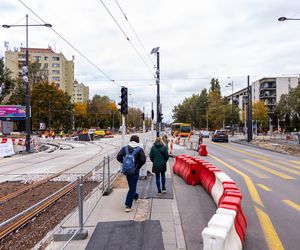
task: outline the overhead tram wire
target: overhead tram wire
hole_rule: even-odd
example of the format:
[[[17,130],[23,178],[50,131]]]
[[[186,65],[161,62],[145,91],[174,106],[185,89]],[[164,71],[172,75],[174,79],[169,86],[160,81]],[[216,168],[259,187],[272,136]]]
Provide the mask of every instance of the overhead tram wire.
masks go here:
[[[127,35],[118,22],[107,7],[102,0],[99,0],[105,8],[108,13],[109,13],[111,17],[114,21],[125,37],[127,41],[128,41],[140,58],[143,62],[145,66],[149,69],[150,73],[155,77],[155,74],[149,66],[145,61],[144,59],[139,52],[136,47],[131,41]]]
[[[127,16],[121,7],[117,0],[115,0],[115,1],[123,15],[124,15],[125,20],[127,21],[131,29],[135,35],[140,44],[143,49],[144,49],[145,53],[150,61],[153,65],[155,68],[155,64],[154,62],[150,56],[150,55],[145,48],[144,44],[143,43],[139,37],[135,30],[129,21],[128,17]]]
[[[52,27],[50,29],[55,33],[64,41],[73,49],[80,55],[85,59],[100,72],[110,81],[114,83],[120,87],[122,86],[118,83],[107,74],[94,63],[87,57],[74,46],[61,35]],[[44,23],[47,23],[37,14],[21,0],[17,0],[22,4],[31,12]]]

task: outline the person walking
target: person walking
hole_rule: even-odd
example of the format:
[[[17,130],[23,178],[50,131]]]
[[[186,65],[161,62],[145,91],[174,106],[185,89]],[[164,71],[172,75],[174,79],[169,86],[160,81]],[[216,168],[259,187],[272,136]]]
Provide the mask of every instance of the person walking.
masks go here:
[[[198,144],[198,151],[200,148],[200,146],[203,142],[203,137],[202,132],[199,133]]]
[[[136,135],[132,135],[129,144],[125,146],[121,149],[117,155],[117,160],[121,163],[123,163],[123,160],[128,153],[133,155],[134,157],[134,161],[135,167],[133,175],[126,175],[126,177],[129,188],[126,198],[125,203],[125,212],[129,212],[132,211],[132,206],[133,200],[137,201],[139,197],[138,193],[136,193],[137,184],[139,176],[139,172],[140,168],[144,165],[146,161],[146,157],[144,151],[140,146],[139,148],[139,137]]]
[[[150,154],[150,158],[153,163],[152,172],[155,173],[157,189],[158,190],[158,194],[165,193],[166,193],[166,179],[165,175],[166,169],[166,162],[168,161],[169,157],[168,151],[166,147],[163,143],[161,138],[158,137],[155,142],[151,149]]]

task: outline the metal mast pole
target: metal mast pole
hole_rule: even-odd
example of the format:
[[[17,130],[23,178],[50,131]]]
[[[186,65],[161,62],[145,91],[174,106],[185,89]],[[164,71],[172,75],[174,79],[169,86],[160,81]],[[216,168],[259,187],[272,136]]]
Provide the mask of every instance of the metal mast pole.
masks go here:
[[[160,53],[158,51],[157,53],[157,66],[156,75],[157,93],[157,114],[156,131],[156,136],[159,137],[160,133],[159,129],[160,127],[160,96],[160,72],[159,57]]]
[[[29,80],[28,76],[29,58],[28,39],[28,14],[26,14],[26,68],[25,77],[24,77],[26,89],[25,103],[26,107],[26,125],[25,123],[26,129],[26,143],[25,141],[26,148],[26,152],[29,152],[30,150],[30,95]]]

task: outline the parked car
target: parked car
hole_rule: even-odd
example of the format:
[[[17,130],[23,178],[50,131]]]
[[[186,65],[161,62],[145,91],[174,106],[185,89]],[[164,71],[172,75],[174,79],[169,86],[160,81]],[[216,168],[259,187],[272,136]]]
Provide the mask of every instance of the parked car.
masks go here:
[[[210,135],[209,131],[205,130],[203,130],[202,132],[201,130],[202,137],[205,138],[209,138],[209,133]]]
[[[215,131],[212,136],[212,141],[215,142],[217,141],[228,142],[228,135],[226,131],[224,130],[215,130]]]

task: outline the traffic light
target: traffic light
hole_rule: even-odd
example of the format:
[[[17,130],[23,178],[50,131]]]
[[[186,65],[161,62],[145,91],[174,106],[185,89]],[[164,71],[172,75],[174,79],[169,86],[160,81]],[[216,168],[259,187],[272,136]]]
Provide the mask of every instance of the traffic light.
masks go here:
[[[126,87],[122,87],[121,90],[121,102],[117,104],[121,105],[120,106],[120,111],[122,115],[124,115],[128,114],[128,92]]]
[[[141,115],[141,118],[144,122],[145,118],[145,114],[143,112]]]
[[[154,110],[152,108],[151,115],[151,120],[155,119],[154,118]]]
[[[160,123],[163,119],[163,113],[159,113],[159,121]]]

